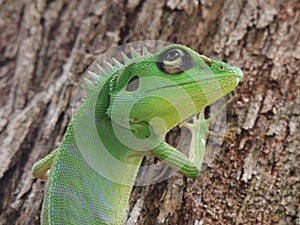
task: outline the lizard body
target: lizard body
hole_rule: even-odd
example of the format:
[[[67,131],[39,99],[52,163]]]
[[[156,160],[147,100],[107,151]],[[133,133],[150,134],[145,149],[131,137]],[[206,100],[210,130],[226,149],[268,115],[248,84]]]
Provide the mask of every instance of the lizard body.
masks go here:
[[[42,212],[41,224],[122,224],[124,219],[126,206],[140,165],[145,155],[152,155],[164,160],[174,168],[189,177],[195,178],[199,175],[204,154],[206,133],[209,123],[201,117],[198,122],[192,130],[193,138],[189,158],[161,139],[170,129],[204,110],[204,108],[227,94],[235,88],[242,76],[241,70],[203,56],[182,45],[170,45],[162,48],[158,53],[150,54],[144,48],[142,56],[132,49],[132,60],[123,54],[124,65],[114,59],[114,65],[105,71],[99,66],[100,77],[97,73],[89,72],[96,81],[86,81],[91,85],[87,90],[87,97],[70,123],[59,148],[48,156],[35,164],[33,168],[33,175],[39,178],[45,178],[45,172],[51,167],[46,186]]]

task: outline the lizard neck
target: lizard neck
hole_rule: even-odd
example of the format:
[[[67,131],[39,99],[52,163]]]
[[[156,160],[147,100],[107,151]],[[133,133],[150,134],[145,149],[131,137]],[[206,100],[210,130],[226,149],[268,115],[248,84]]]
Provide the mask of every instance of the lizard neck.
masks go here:
[[[131,131],[112,122],[112,121],[107,114],[107,110],[110,101],[109,96],[109,85],[110,81],[108,80],[103,86],[99,92],[95,91],[88,94],[87,98],[75,116],[71,123],[74,132],[74,136],[78,147],[85,159],[94,161],[97,160],[93,165],[102,162],[106,164],[113,165],[122,164],[121,168],[126,166],[133,167],[139,167],[142,159],[144,155],[142,151],[135,150],[129,145],[124,144],[120,138],[121,136],[131,132]],[[121,170],[120,172],[128,171],[126,170]],[[128,169],[132,171],[137,169]]]
[[[108,91],[108,87],[104,85],[103,89],[95,96],[89,96],[77,112],[68,128],[56,157],[51,168],[51,173],[48,180],[48,184],[47,200],[44,204],[43,211],[44,218],[52,224],[59,220],[63,224],[69,223],[76,224],[83,224],[87,215],[90,215],[91,223],[104,224],[121,224],[126,212],[125,210],[143,155],[123,145],[116,137],[111,120],[106,114],[106,108],[109,100],[107,96]],[[82,205],[81,211],[76,210],[78,205]],[[56,202],[60,202],[62,205],[57,206]],[[96,96],[96,101],[91,100]]]

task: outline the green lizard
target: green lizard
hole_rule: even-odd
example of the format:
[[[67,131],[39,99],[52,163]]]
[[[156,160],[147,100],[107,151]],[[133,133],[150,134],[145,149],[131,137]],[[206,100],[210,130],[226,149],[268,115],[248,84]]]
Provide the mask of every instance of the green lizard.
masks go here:
[[[205,57],[182,45],[170,45],[162,48],[157,53],[151,54],[144,48],[141,56],[132,48],[132,59],[122,53],[124,64],[120,63],[114,59],[114,66],[108,64],[108,69],[104,69],[98,65],[98,73],[88,72],[95,82],[88,80],[87,97],[73,118],[65,134],[60,147],[35,164],[33,168],[33,175],[38,178],[47,179],[46,190],[44,198],[41,219],[41,224],[122,224],[126,213],[125,209],[139,168],[144,155],[151,155],[163,160],[172,167],[188,177],[195,178],[199,176],[204,154],[206,135],[210,121],[200,117],[192,125],[183,122],[203,111],[206,106],[223,97],[234,89],[242,77],[242,71],[238,68]],[[185,124],[192,132],[192,140],[188,157],[175,148],[167,144],[162,138],[169,130],[181,123]],[[46,172],[50,169],[49,177]]]

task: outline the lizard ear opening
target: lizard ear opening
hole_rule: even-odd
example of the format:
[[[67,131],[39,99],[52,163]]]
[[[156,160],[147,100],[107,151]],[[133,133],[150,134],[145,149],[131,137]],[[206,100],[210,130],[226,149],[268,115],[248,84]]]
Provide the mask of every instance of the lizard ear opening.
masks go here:
[[[138,88],[140,84],[140,80],[138,76],[133,76],[129,81],[126,87],[126,91],[131,91],[129,92],[133,91],[136,91]]]
[[[169,75],[174,75],[179,74],[183,72],[191,67],[192,61],[190,54],[183,49],[177,48],[171,48],[164,52],[158,56],[157,64],[160,70]]]

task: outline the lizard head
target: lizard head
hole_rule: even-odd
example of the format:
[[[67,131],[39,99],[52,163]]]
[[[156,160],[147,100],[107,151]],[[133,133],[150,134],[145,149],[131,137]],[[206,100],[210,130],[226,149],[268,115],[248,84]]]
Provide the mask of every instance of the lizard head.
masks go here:
[[[130,124],[130,127],[140,126],[142,124],[146,124],[151,127],[157,135],[162,135],[179,123],[190,118],[215,101],[223,97],[234,89],[242,77],[242,71],[238,68],[230,66],[223,62],[216,61],[208,58],[182,45],[170,45],[162,48],[159,52],[152,55],[145,56],[141,56],[131,60],[129,64],[124,66],[110,82],[110,105],[108,109],[108,114],[113,121],[123,126]]]

